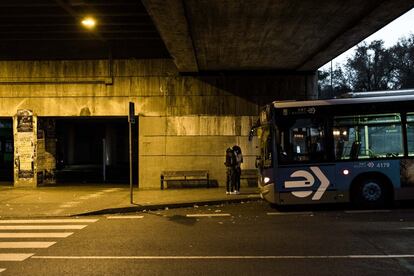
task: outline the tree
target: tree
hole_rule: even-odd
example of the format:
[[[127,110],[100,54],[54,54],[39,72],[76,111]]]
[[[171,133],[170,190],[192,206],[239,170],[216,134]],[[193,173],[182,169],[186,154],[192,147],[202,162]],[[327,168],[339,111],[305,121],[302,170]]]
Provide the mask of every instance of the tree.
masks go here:
[[[370,44],[364,43],[358,45],[355,51],[355,55],[347,60],[345,67],[346,72],[349,76],[349,80],[352,88],[355,91],[371,91],[391,89],[394,70],[394,65],[392,56],[389,50],[384,48],[384,42],[381,40],[374,40]]]
[[[375,40],[368,44],[364,42],[357,46],[353,56],[348,58],[347,62],[343,65],[336,64],[335,69],[330,72],[331,70],[319,71],[319,89],[321,97],[326,98],[335,97],[343,93],[350,91],[371,91],[414,88],[414,33],[407,38],[401,38],[395,45],[390,48],[386,49],[382,40]]]
[[[401,89],[414,88],[414,34],[411,34],[408,38],[404,38],[400,39],[398,43],[394,46],[389,49],[392,54],[395,69],[394,80],[394,89]]]
[[[347,79],[342,69],[339,64],[336,64],[335,69],[331,71],[323,70],[318,70],[318,76],[319,80],[318,82],[318,86],[320,93],[320,98],[331,98],[338,97],[343,94],[352,90]],[[332,82],[330,81],[332,77]]]

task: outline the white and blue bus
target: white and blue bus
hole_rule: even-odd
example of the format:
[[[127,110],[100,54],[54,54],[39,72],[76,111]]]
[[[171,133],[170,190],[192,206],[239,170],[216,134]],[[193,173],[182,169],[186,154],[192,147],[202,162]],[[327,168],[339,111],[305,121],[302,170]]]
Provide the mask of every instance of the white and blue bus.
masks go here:
[[[260,152],[255,164],[259,169],[259,185],[262,197],[273,204],[282,205],[292,205],[321,203],[350,202],[367,207],[379,207],[395,200],[414,199],[414,90],[382,92],[350,93],[351,97],[325,100],[272,102],[261,110],[258,123],[251,131],[257,134]]]

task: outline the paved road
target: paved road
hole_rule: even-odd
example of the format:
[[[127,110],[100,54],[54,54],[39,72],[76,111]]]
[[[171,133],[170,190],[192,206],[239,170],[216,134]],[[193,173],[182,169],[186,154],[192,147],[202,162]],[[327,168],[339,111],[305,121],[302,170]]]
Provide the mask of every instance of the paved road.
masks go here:
[[[330,211],[317,210],[311,211],[285,211],[281,213],[262,202],[217,206],[206,206],[110,216],[67,218],[24,220],[0,220],[0,272],[0,276],[9,275],[382,275],[414,275],[414,213],[412,208],[372,211],[348,211],[341,209]]]

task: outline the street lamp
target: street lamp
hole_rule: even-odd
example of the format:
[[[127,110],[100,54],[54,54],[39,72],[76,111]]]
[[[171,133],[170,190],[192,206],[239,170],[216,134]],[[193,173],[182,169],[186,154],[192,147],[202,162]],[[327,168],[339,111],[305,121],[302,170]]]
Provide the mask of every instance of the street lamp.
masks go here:
[[[82,19],[81,23],[85,28],[90,30],[94,29],[94,28],[96,25],[96,20],[92,17],[86,17]]]

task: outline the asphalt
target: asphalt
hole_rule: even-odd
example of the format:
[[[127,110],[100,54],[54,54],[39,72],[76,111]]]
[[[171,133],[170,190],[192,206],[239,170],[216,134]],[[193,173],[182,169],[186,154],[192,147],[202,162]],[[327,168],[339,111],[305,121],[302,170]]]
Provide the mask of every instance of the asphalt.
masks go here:
[[[225,203],[251,201],[260,199],[257,188],[248,187],[242,188],[240,195],[226,195],[224,188],[204,188],[153,190],[134,189],[133,194],[133,202],[131,205],[130,189],[128,186],[95,184],[97,185],[71,185],[47,187],[29,188],[15,188],[11,186],[0,186],[0,218],[77,216],[86,215],[108,214],[132,212],[148,210],[164,209],[218,204]]]
[[[357,276],[402,276],[414,276],[414,226],[414,213],[412,208],[385,210],[349,210],[343,209],[307,212],[279,212],[263,201],[254,201],[241,204],[224,204],[143,212],[138,214],[125,214],[82,217],[68,221],[64,219],[42,219],[37,222],[29,221],[3,220],[1,226],[8,231],[1,230],[3,236],[0,250],[0,268],[6,269],[0,275],[28,275],[32,276],[55,275],[99,276],[110,275],[256,275]],[[64,233],[71,235],[64,238],[40,237],[13,238],[9,235],[23,232],[18,227],[25,226],[34,231],[40,226],[50,229],[45,234]],[[9,253],[21,254],[34,254],[23,261],[1,261]],[[44,248],[16,248],[11,245],[34,243],[57,242]],[[53,229],[53,226],[61,226],[67,229]]]

